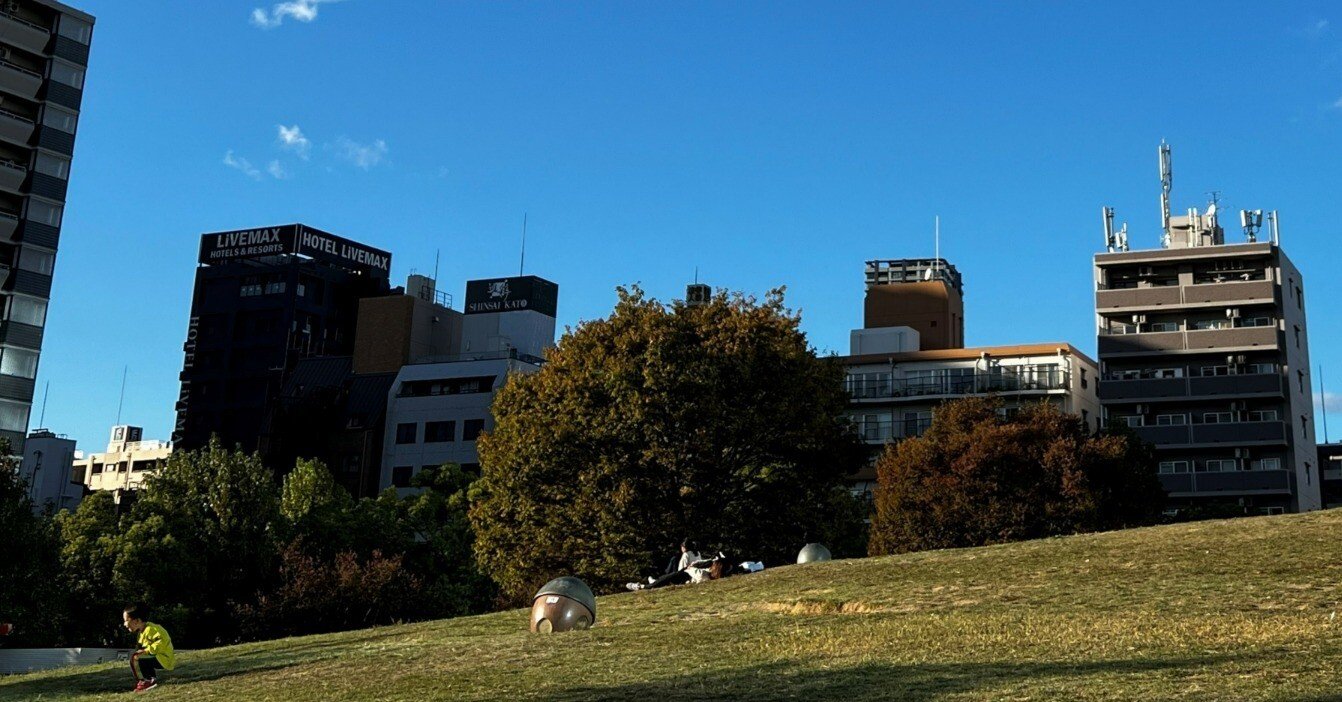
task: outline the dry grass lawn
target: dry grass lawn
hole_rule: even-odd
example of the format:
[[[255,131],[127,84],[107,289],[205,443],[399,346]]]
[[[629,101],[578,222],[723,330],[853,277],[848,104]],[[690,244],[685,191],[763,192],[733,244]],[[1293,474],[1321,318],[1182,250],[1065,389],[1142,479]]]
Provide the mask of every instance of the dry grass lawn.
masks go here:
[[[586,632],[546,636],[529,634],[524,611],[236,646],[183,654],[177,671],[152,695],[157,700],[328,702],[339,700],[677,700],[731,698],[759,700],[1342,700],[1342,509],[1316,513],[1178,525],[988,547],[778,568],[715,583],[601,597],[596,628]],[[130,685],[128,672],[112,665],[0,679],[0,700],[91,702],[121,698]]]

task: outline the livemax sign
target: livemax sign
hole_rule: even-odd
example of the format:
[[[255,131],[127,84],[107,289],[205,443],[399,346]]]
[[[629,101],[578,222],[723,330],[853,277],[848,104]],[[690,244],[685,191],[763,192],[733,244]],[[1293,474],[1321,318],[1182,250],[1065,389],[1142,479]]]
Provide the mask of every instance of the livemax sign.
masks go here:
[[[202,236],[199,259],[201,263],[224,263],[233,260],[285,254],[297,254],[318,260],[326,261],[342,267],[365,271],[377,277],[390,277],[390,253],[377,249],[301,224],[279,226],[211,233]]]

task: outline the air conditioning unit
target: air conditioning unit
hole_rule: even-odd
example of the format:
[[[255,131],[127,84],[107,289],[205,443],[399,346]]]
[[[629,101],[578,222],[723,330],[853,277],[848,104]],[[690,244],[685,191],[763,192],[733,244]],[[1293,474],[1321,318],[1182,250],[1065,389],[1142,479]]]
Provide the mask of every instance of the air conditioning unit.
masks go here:
[[[1142,404],[1137,404],[1135,410],[1136,414],[1141,415],[1146,414],[1149,410],[1149,406]]]
[[[1134,325],[1139,324],[1145,324],[1147,321],[1147,315],[1132,315],[1132,322]]]
[[[1155,275],[1155,271],[1153,267],[1147,266],[1143,266],[1138,268],[1138,276],[1151,276]]]
[[[1234,457],[1238,459],[1242,459],[1247,458],[1249,454],[1248,449],[1242,448],[1235,448],[1234,451]]]
[[[1233,400],[1230,404],[1230,412],[1236,412],[1242,409],[1241,403]]]
[[[1241,354],[1234,356],[1234,363],[1238,365],[1244,365],[1247,361],[1246,355]]]
[[[1226,308],[1226,317],[1230,319],[1236,319],[1240,317],[1240,310],[1237,308]]]

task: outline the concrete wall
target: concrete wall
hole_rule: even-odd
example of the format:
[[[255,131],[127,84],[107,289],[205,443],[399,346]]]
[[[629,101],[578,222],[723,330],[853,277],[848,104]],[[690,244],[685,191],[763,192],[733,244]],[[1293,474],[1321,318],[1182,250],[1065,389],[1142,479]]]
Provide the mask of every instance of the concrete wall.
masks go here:
[[[1297,489],[1296,512],[1322,509],[1322,495],[1318,472],[1312,391],[1313,381],[1309,359],[1308,333],[1304,309],[1304,281],[1299,271],[1278,247],[1283,330],[1282,341],[1286,359],[1283,370],[1287,388],[1287,410],[1285,420],[1289,423],[1291,445],[1289,455]],[[1295,329],[1299,327],[1298,339]]]

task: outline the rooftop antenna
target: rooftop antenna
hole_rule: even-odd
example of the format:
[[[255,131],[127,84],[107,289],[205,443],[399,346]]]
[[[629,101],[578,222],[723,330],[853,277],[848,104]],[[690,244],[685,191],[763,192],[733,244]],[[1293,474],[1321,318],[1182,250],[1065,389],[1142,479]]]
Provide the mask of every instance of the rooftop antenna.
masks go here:
[[[525,260],[525,248],[527,224],[527,213],[524,212],[524,219],[522,232],[521,259],[519,265],[519,276],[523,275],[524,264]]]
[[[1170,229],[1170,194],[1172,187],[1172,162],[1170,146],[1162,139],[1159,149],[1160,174],[1162,191],[1161,198],[1162,236],[1162,246],[1168,248],[1171,234]]]
[[[1113,228],[1114,209],[1105,205],[1102,209],[1103,226],[1105,245],[1107,251],[1112,253],[1115,249],[1115,240]]]
[[[1277,210],[1272,210],[1267,214],[1269,225],[1269,231],[1273,245],[1279,245],[1279,216]]]
[[[1240,215],[1241,225],[1243,229],[1247,242],[1252,243],[1256,242],[1258,230],[1261,228],[1263,219],[1263,212],[1260,208],[1259,210],[1241,210]]]
[[[695,266],[694,279],[694,284],[698,285],[699,269],[697,265]]]
[[[435,291],[439,272],[439,263],[441,250],[436,248],[435,255],[435,259],[434,276],[433,276]]]
[[[45,427],[45,413],[49,396],[50,380],[47,380],[45,386],[42,407],[40,414],[39,427]]]
[[[121,424],[122,411],[123,407],[126,382],[128,371],[128,365],[123,366],[123,379],[118,407],[116,422],[114,426]]]

